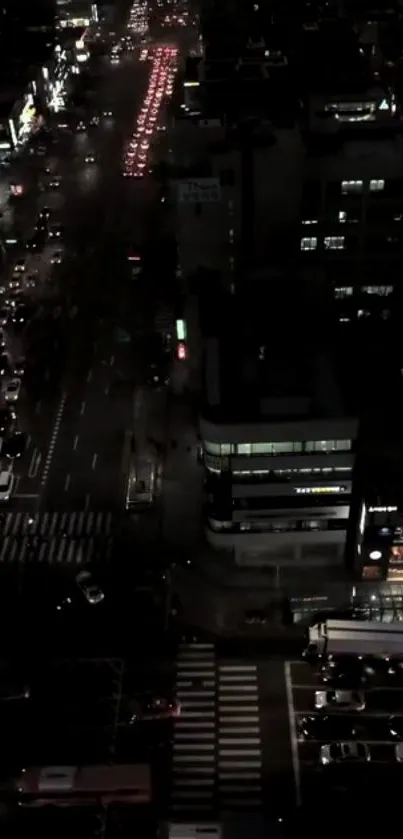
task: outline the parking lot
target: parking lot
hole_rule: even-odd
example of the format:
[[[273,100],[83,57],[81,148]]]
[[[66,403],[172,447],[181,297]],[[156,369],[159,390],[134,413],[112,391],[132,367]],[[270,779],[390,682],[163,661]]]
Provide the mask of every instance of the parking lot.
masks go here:
[[[382,678],[369,678],[367,683],[358,687],[353,699],[358,704],[362,698],[364,707],[360,710],[348,707],[339,709],[334,705],[318,710],[315,706],[315,690],[329,691],[342,685],[322,685],[314,669],[307,664],[298,662],[286,662],[285,667],[287,698],[289,709],[292,755],[297,804],[310,807],[326,798],[337,803],[337,795],[357,806],[363,806],[356,794],[382,790],[387,783],[388,792],[400,790],[403,774],[403,766],[398,762],[396,754],[397,746],[403,738],[403,680],[390,682]],[[332,743],[364,743],[369,748],[363,750],[362,761],[347,757],[339,762],[332,759],[326,764],[323,746]]]

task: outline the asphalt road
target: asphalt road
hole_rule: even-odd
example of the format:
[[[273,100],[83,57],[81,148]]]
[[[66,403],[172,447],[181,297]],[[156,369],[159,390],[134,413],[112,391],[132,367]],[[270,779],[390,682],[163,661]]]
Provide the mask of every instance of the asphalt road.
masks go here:
[[[45,160],[62,179],[60,190],[41,192],[35,201],[37,213],[45,205],[52,209],[52,221],[62,224],[63,264],[54,268],[51,295],[43,304],[41,314],[28,329],[24,348],[32,361],[24,396],[22,423],[30,439],[30,448],[22,466],[17,495],[17,506],[24,509],[113,511],[122,507],[123,479],[122,462],[125,432],[131,423],[133,386],[135,375],[132,346],[121,346],[117,341],[119,329],[132,334],[131,295],[127,258],[127,248],[141,240],[151,191],[142,184],[122,179],[122,150],[134,124],[138,104],[146,87],[149,64],[137,62],[134,54],[116,68],[105,66],[105,77],[93,84],[98,86],[87,112],[112,108],[114,118],[102,120],[99,126],[78,134],[60,131],[58,140]],[[87,153],[96,154],[96,164],[86,164],[84,158]],[[30,197],[25,226],[29,227],[33,209]],[[44,157],[34,162],[43,167]]]

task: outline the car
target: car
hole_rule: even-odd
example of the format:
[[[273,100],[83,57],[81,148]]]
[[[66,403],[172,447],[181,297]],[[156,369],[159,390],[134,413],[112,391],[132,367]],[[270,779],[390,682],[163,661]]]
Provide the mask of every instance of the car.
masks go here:
[[[6,335],[3,329],[0,329],[0,349],[3,350],[5,349],[6,345]]]
[[[27,259],[23,258],[17,261],[14,267],[14,273],[21,273],[25,272],[26,268],[26,260]]]
[[[128,701],[127,716],[130,724],[143,721],[158,721],[174,719],[179,717],[181,713],[181,706],[178,698],[174,696],[170,697],[160,696],[152,694],[145,694]]]
[[[9,282],[9,287],[12,291],[13,290],[21,289],[21,278],[17,275],[13,275]]]
[[[58,224],[54,224],[50,226],[49,231],[49,238],[53,239],[56,238],[61,238],[61,237],[63,230],[62,225]]]
[[[355,718],[348,718],[341,715],[317,715],[307,715],[299,718],[297,726],[298,734],[301,739],[307,740],[326,741],[336,739],[356,739],[358,732]]]
[[[331,764],[352,763],[366,763],[371,760],[371,756],[369,747],[366,743],[359,741],[341,741],[322,745],[320,751],[320,762],[324,767]]]
[[[403,742],[400,742],[395,744],[395,758],[398,763],[403,763]]]
[[[14,309],[11,314],[11,320],[14,326],[25,324],[27,322],[29,315],[29,309],[26,303],[19,303]]]
[[[9,459],[17,459],[24,454],[26,447],[26,434],[20,431],[16,431],[9,438],[5,440],[1,451],[1,455]]]
[[[316,690],[314,696],[314,704],[316,710],[330,710],[359,712],[365,710],[365,697],[364,692],[348,690],[334,689],[332,690]]]
[[[46,242],[47,235],[47,231],[44,226],[40,226],[35,232],[33,236],[27,241],[26,246],[27,250],[33,252],[37,252],[43,250]]]
[[[97,116],[93,116],[90,121],[90,126],[94,127],[99,125],[99,117]]]
[[[9,310],[4,306],[0,308],[0,326],[6,326],[8,322],[9,318]]]
[[[95,155],[91,154],[85,156],[85,163],[88,164],[92,164],[96,162],[96,160]]]
[[[60,265],[62,262],[63,256],[61,251],[55,251],[51,257],[50,262],[51,264]]]
[[[102,116],[105,118],[109,118],[112,117],[112,111],[110,110],[105,110],[102,112]]]
[[[348,687],[352,687],[364,684],[368,680],[368,676],[364,668],[362,661],[352,658],[345,658],[347,659],[330,660],[320,665],[318,672],[321,683],[327,684],[338,685]]]
[[[32,289],[36,288],[37,284],[37,276],[33,274],[29,274],[26,278],[25,284],[27,288]]]
[[[4,396],[6,403],[13,403],[17,402],[20,394],[21,386],[21,381],[18,377],[10,380],[6,386],[4,393]]]
[[[84,122],[81,120],[80,120],[77,125],[77,131],[82,132],[86,130],[86,126]]]
[[[76,582],[90,605],[96,605],[102,602],[105,596],[103,591],[95,581],[91,572],[83,569],[76,577]]]
[[[5,503],[9,501],[12,495],[15,484],[15,478],[11,471],[4,470],[0,472],[0,502]]]
[[[0,376],[3,376],[7,374],[9,370],[10,366],[10,360],[8,354],[4,352],[0,354]]]
[[[44,206],[41,211],[39,215],[39,220],[43,221],[43,220],[47,221],[50,219],[51,215],[51,210],[48,206]]]
[[[49,182],[49,188],[52,189],[57,189],[59,188],[61,184],[61,180],[60,176],[56,176],[58,177],[52,178]]]
[[[16,418],[15,412],[8,406],[0,409],[0,435],[4,435],[12,431],[14,422]]]
[[[24,357],[20,357],[18,358],[17,358],[13,365],[13,377],[20,378],[24,375],[25,371],[25,359]]]

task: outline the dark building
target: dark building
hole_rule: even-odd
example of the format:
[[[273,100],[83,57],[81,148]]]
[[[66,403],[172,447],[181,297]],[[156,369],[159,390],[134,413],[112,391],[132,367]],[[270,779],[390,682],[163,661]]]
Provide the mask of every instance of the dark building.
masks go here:
[[[13,66],[17,70],[19,65],[25,66],[42,64],[48,59],[52,52],[56,43],[55,12],[55,0],[37,0],[28,4],[25,0],[1,0],[0,11],[0,66],[2,77],[9,75]]]

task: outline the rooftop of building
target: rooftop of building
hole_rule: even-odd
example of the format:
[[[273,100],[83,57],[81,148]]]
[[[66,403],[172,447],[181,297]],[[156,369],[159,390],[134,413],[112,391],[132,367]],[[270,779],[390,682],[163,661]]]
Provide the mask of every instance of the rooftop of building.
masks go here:
[[[331,320],[292,278],[282,278],[256,285],[237,296],[222,295],[220,304],[215,296],[213,316],[205,318],[205,403],[203,413],[206,419],[219,422],[248,422],[346,418],[354,415],[351,399],[347,400],[334,349]]]
[[[329,94],[353,94],[366,91],[374,84],[374,79],[367,59],[360,47],[357,35],[353,28],[343,19],[323,21],[314,29],[302,29],[296,50],[295,61],[300,81],[308,92],[313,92]]]
[[[397,179],[403,177],[403,140],[402,125],[399,121],[390,128],[384,130],[380,129],[376,134],[360,134],[354,138],[342,133],[335,137],[313,138],[306,138],[306,147],[305,178],[317,177],[320,169],[320,176],[328,180],[347,179],[356,180],[362,177],[389,179]]]

